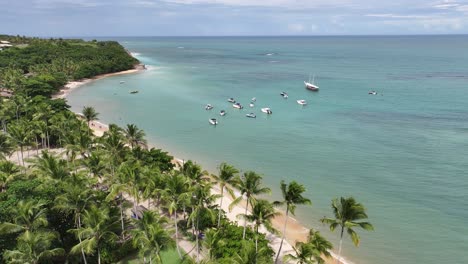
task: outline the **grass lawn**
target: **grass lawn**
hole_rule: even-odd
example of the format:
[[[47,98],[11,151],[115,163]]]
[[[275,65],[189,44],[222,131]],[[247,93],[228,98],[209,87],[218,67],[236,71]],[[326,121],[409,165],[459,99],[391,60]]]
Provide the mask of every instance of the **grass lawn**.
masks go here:
[[[179,264],[183,263],[179,260],[179,257],[176,249],[172,249],[172,250],[163,251],[161,254],[162,262],[165,264]],[[131,256],[117,263],[120,264],[139,264],[143,263],[143,261],[139,259],[137,255],[135,256]]]

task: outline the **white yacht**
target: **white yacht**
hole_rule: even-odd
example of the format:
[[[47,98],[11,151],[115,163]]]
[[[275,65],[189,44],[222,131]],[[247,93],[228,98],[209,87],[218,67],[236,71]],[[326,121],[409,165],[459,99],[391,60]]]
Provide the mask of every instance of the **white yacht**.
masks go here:
[[[297,100],[297,103],[301,105],[307,105],[307,101],[305,100],[304,100],[300,99],[302,100]]]
[[[272,114],[272,113],[271,109],[267,107],[268,108],[261,108],[261,111],[264,113],[268,114]]]
[[[252,118],[256,118],[256,115],[254,113],[250,113],[245,115],[247,116],[245,117]]]
[[[226,115],[226,111],[225,110],[221,110],[220,112],[220,116],[225,116]]]
[[[205,107],[205,110],[209,110],[213,109],[213,106],[211,104],[207,104]]]
[[[235,99],[233,98],[229,98],[227,101],[231,103],[236,103]]]
[[[310,81],[310,77],[309,75],[309,80],[308,82],[304,81],[305,87],[307,89],[311,91],[318,91],[319,89],[319,88],[315,83],[315,75],[313,78],[312,82]]]
[[[209,118],[209,123],[216,126],[218,123],[218,122],[215,118],[211,118],[210,120]]]
[[[251,108],[254,107],[254,103],[251,102],[249,105]]]
[[[243,107],[240,103],[236,102],[238,103],[234,103],[232,106],[235,108],[239,109],[243,109]]]

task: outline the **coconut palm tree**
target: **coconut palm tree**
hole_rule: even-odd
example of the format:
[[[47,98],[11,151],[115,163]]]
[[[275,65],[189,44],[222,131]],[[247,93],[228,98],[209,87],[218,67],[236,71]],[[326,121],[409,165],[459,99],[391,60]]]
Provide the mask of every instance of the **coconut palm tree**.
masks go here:
[[[13,163],[9,161],[0,161],[0,192],[4,192],[6,189],[8,183],[13,180],[16,175],[20,172],[20,169]]]
[[[13,223],[6,222],[0,224],[0,234],[14,233],[26,230],[27,231],[34,231],[40,228],[48,225],[46,214],[45,203],[41,202],[37,202],[32,200],[26,201],[22,200],[18,202],[18,203],[11,213],[13,217]]]
[[[96,152],[91,152],[90,156],[85,159],[84,160],[84,164],[85,166],[88,170],[91,175],[91,176],[100,178],[104,175],[106,171],[106,167],[103,160],[101,155]]]
[[[200,226],[200,217],[201,215],[209,217],[211,222],[215,222],[216,217],[213,210],[209,207],[220,195],[211,195],[211,187],[212,187],[210,183],[205,183],[203,184],[198,184],[192,188],[192,197],[191,201],[192,205],[192,211],[190,215],[188,220],[188,224],[191,224],[195,234],[197,253],[197,263],[200,259],[200,248],[199,239],[202,229]]]
[[[85,210],[83,214],[83,227],[81,228],[71,230],[77,237],[82,239],[82,241],[73,247],[70,252],[73,254],[77,254],[83,249],[86,254],[92,254],[97,250],[98,264],[101,264],[101,249],[103,241],[110,242],[115,242],[118,238],[116,231],[118,228],[118,220],[116,221],[110,214],[109,208],[105,207],[98,207],[93,204],[90,208]]]
[[[219,207],[220,207],[218,214],[218,221],[217,226],[219,229],[220,225],[221,215],[225,188],[228,193],[229,193],[233,200],[235,197],[233,190],[231,186],[236,186],[237,184],[237,179],[236,177],[239,172],[235,167],[224,162],[220,164],[219,169],[219,175],[212,175],[213,180],[219,185],[221,199]]]
[[[237,264],[256,264],[258,263],[267,264],[272,262],[271,256],[268,253],[268,248],[264,247],[262,247],[258,249],[256,249],[254,243],[250,241],[246,240],[244,240],[240,243],[242,243],[242,248],[239,253],[236,253],[230,263]]]
[[[313,260],[314,253],[311,244],[302,242],[297,242],[295,246],[293,246],[294,254],[288,254],[284,256],[283,261],[283,262],[288,263],[293,262],[297,264],[312,264],[316,263],[314,259]]]
[[[21,161],[21,162],[24,167],[24,158],[23,154],[24,150],[25,147],[30,145],[32,137],[32,135],[30,132],[28,124],[24,121],[21,121],[14,124],[11,124],[8,128],[8,132],[13,143],[20,147]],[[18,154],[18,162],[20,162],[19,152]]]
[[[326,257],[331,257],[330,251],[333,247],[332,243],[331,243],[322,236],[321,237],[320,232],[310,228],[309,233],[307,240],[307,242],[311,247],[313,252],[312,257],[318,264],[322,264],[326,262],[323,258],[322,260],[322,255]]]
[[[275,211],[273,204],[266,200],[260,199],[259,198],[253,206],[251,214],[243,215],[241,216],[248,221],[254,223],[254,232],[256,233],[255,240],[255,245],[258,250],[258,243],[259,227],[263,225],[268,231],[274,234],[278,232],[272,225],[272,220],[281,213]]]
[[[50,153],[46,150],[43,150],[40,156],[35,159],[31,161],[33,167],[38,175],[42,177],[49,178],[57,180],[62,180],[69,176],[70,174],[68,170],[67,164],[65,160],[57,158],[56,156]]]
[[[243,177],[236,177],[237,184],[236,188],[238,188],[242,195],[238,197],[229,205],[229,210],[232,210],[233,207],[238,204],[242,201],[245,195],[246,201],[245,211],[244,215],[247,215],[248,207],[252,207],[256,201],[256,195],[266,194],[271,192],[271,189],[267,187],[261,187],[261,183],[262,177],[258,174],[252,171],[249,171],[244,173]],[[243,239],[245,239],[246,227],[247,219],[244,219]]]
[[[277,263],[279,258],[284,240],[286,234],[286,230],[289,214],[295,215],[295,210],[297,205],[302,205],[311,204],[310,200],[302,195],[306,190],[304,186],[293,181],[288,185],[282,179],[280,186],[281,192],[282,190],[283,201],[274,201],[275,206],[286,205],[286,218],[284,224],[281,243],[276,256],[275,263]]]
[[[98,120],[98,114],[93,107],[88,106],[84,106],[82,110],[82,113],[87,123],[88,127],[89,128],[92,121]],[[88,131],[89,134],[89,129]]]
[[[346,198],[342,197],[340,199],[336,198],[332,200],[332,204],[331,205],[335,218],[322,218],[321,222],[329,225],[331,231],[334,231],[337,227],[341,227],[340,239],[337,262],[337,264],[341,255],[342,243],[344,233],[345,229],[350,236],[355,246],[359,246],[360,239],[354,228],[358,227],[369,231],[374,229],[371,223],[359,221],[368,218],[364,207],[361,203],[357,203],[353,197]]]
[[[190,187],[189,182],[185,176],[181,174],[171,174],[166,176],[166,185],[164,190],[162,190],[162,199],[165,204],[165,206],[168,210],[170,215],[173,215],[174,219],[175,233],[175,239],[178,253],[180,258],[182,259],[182,255],[180,251],[178,240],[178,227],[177,212],[183,204],[190,200]]]
[[[14,250],[6,250],[4,253],[4,257],[7,263],[25,263],[34,264],[41,263],[41,261],[54,256],[59,256],[65,254],[65,251],[61,248],[56,248],[50,249],[53,241],[57,238],[56,234],[49,232],[32,232],[28,230],[19,236],[18,239],[17,248]]]
[[[102,149],[105,153],[109,161],[111,176],[114,177],[115,175],[115,169],[119,163],[123,161],[126,150],[125,143],[124,145],[121,129],[115,125],[109,125],[109,130],[104,133],[103,137],[100,138]]]
[[[124,130],[124,134],[126,141],[127,144],[129,144],[131,149],[132,149],[137,146],[142,146],[146,148],[147,146],[147,142],[145,138],[145,132],[137,127],[136,125],[132,124],[127,124],[127,126]]]
[[[82,229],[82,222],[81,220],[82,216],[82,212],[86,209],[90,202],[93,197],[93,193],[90,191],[89,184],[82,184],[78,185],[70,184],[65,185],[65,193],[57,196],[54,202],[55,208],[61,211],[68,212],[72,212],[74,216],[75,224],[77,229]],[[81,248],[81,252],[83,260],[85,264],[87,263],[86,257],[83,248]],[[82,241],[80,235],[78,238],[81,244]]]
[[[14,150],[14,145],[7,133],[1,132],[0,133],[0,160],[6,159],[6,157],[11,155],[11,154]]]
[[[132,236],[132,240],[135,247],[139,249],[140,254],[144,259],[144,263],[146,263],[146,258],[149,257],[149,263],[152,264],[153,258],[157,263],[161,263],[160,251],[173,247],[174,243],[168,232],[163,225],[167,223],[167,219],[158,215],[155,211],[143,211],[141,219],[133,219],[133,228],[130,232]]]

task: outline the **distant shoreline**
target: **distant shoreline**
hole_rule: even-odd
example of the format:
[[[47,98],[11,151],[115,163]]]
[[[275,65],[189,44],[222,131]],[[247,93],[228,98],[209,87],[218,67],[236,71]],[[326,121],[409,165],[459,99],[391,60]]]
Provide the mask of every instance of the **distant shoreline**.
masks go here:
[[[64,85],[57,93],[52,96],[52,99],[63,99],[67,97],[72,91],[81,86],[89,83],[96,80],[102,79],[108,77],[121,75],[135,73],[140,72],[146,70],[146,66],[143,64],[136,64],[133,69],[117,72],[98,75],[91,78],[87,78],[79,80],[73,81],[71,81]]]

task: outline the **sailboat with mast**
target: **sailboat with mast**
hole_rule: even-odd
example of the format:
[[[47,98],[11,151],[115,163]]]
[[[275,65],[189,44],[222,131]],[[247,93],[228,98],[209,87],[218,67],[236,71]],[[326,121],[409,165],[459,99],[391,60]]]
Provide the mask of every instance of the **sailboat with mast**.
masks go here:
[[[318,91],[319,89],[319,88],[315,83],[315,74],[313,77],[312,83],[310,80],[310,74],[309,76],[309,80],[308,82],[304,81],[305,87],[307,89],[311,91]]]

